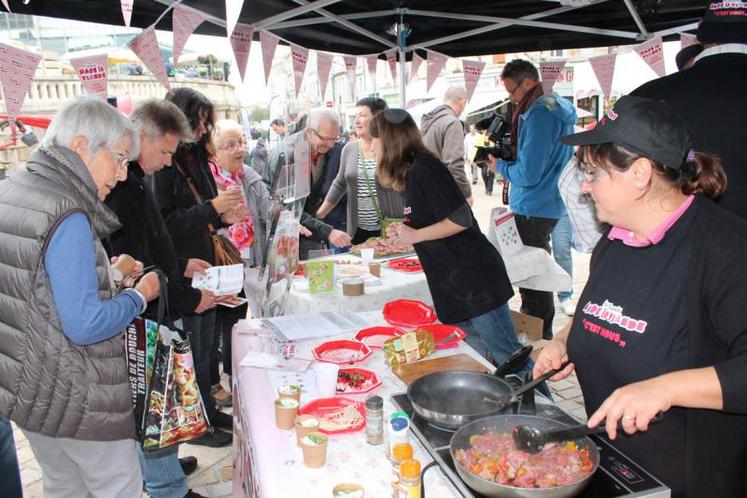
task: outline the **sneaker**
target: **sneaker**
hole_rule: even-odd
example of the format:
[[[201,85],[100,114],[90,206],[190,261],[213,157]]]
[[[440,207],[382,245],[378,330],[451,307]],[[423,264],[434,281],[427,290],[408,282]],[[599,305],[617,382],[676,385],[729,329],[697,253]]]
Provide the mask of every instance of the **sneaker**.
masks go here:
[[[233,439],[233,435],[219,429],[215,429],[212,433],[209,432],[197,439],[189,441],[188,444],[217,448],[224,447],[232,444]]]
[[[567,299],[560,302],[560,306],[561,310],[565,315],[569,316],[573,316],[575,311],[576,307],[577,306],[572,303],[571,299]]]
[[[216,412],[210,419],[211,424],[215,427],[229,431],[232,431],[233,427],[233,417],[224,413],[220,411],[216,411]]]
[[[208,497],[197,493],[190,489],[184,497],[185,498],[208,498]]]
[[[193,456],[189,456],[178,459],[179,463],[184,474],[187,476],[191,475],[196,469],[198,464],[197,462],[197,458]]]
[[[219,384],[211,388],[211,394],[215,401],[217,407],[222,408],[232,407],[232,394],[227,391]]]

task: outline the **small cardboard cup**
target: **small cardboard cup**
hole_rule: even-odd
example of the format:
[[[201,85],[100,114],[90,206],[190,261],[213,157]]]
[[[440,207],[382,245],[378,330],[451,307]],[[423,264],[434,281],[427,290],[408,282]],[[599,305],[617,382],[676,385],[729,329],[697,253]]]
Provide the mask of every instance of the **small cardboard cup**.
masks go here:
[[[370,274],[376,277],[380,277],[381,273],[381,263],[379,262],[370,262],[368,266]]]
[[[275,410],[276,426],[281,429],[287,430],[294,428],[294,421],[297,415],[299,405],[298,401],[292,398],[278,398],[275,402]],[[291,406],[283,406],[283,404],[290,404],[287,402],[293,402]]]
[[[332,493],[333,498],[337,497],[342,493],[346,492],[348,493],[356,491],[360,491],[362,497],[364,494],[364,489],[361,485],[354,483],[340,483],[333,488]]]
[[[313,432],[318,431],[319,427],[319,422],[318,418],[312,415],[300,415],[295,418],[294,422],[294,426],[296,431],[297,439],[297,446],[301,447],[301,441],[303,437]],[[306,420],[315,420],[317,425],[306,427],[300,423]]]
[[[289,398],[294,399],[300,402],[301,394],[301,390],[299,386],[281,386],[278,390],[278,398]],[[285,388],[289,387],[295,387],[297,388],[294,393],[288,392],[283,392]]]
[[[306,435],[301,441],[301,447],[303,452],[304,462],[305,465],[310,468],[317,468],[321,467],[325,464],[328,442],[328,437],[320,432],[312,432]],[[314,437],[324,441],[322,444],[307,444],[305,438],[307,437]]]

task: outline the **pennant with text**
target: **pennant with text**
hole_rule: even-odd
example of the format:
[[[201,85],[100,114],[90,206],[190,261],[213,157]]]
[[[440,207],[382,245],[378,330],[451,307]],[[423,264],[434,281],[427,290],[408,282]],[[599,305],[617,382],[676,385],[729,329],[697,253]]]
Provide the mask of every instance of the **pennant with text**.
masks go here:
[[[663,53],[662,37],[656,37],[635,47],[635,50],[644,61],[655,71],[657,75],[661,77],[665,76],[665,65]]]
[[[350,90],[350,94],[353,101],[355,101],[356,92],[357,62],[357,57],[353,56],[343,56],[344,61],[347,75],[348,82]]]
[[[156,78],[167,90],[171,90],[166,69],[164,65],[156,35],[154,26],[150,26],[127,44],[128,48],[133,51],[153,74]]]
[[[549,62],[540,62],[540,74],[543,91],[545,95],[549,95],[552,93],[552,89],[567,61],[549,61]]]
[[[609,98],[611,95],[611,90],[617,58],[617,54],[608,54],[588,59],[596,76],[601,88],[603,97]]]
[[[301,86],[303,79],[308,59],[308,49],[302,47],[297,45],[291,44],[291,52],[294,75],[294,79],[296,98],[300,95]]]
[[[393,48],[383,53],[386,57],[395,86],[397,85],[397,49]]]
[[[189,37],[195,30],[206,18],[205,14],[195,9],[186,6],[182,4],[179,4],[174,7],[172,14],[173,40],[173,64],[176,65],[186,43]]]
[[[470,100],[478,83],[482,73],[486,64],[485,62],[472,60],[463,60],[462,59],[466,93],[468,102]]]
[[[9,6],[8,0],[2,0],[2,2],[5,7],[10,14],[11,10]]]
[[[448,56],[431,50],[426,50],[427,58],[427,91],[429,91],[433,84],[440,74],[448,59]]]
[[[15,120],[21,109],[27,93],[30,88],[36,69],[41,59],[41,55],[0,43],[0,82],[6,105],[6,112],[9,118],[10,128],[15,135]]]
[[[324,100],[332,65],[332,60],[333,58],[331,54],[324,52],[317,52],[317,73],[320,85],[321,99]]]
[[[680,36],[681,49],[685,48],[688,46],[698,44],[699,42],[696,35],[685,33],[681,33]]]
[[[417,53],[413,51],[413,55],[410,68],[410,73],[408,79],[408,83],[411,83],[416,76],[418,70],[424,59],[417,54]]]
[[[108,54],[100,54],[91,56],[70,59],[70,62],[81,80],[83,88],[87,94],[94,96],[106,101],[108,96]]]
[[[378,59],[378,55],[375,55],[366,57],[366,62],[369,74],[374,82],[376,81],[376,76]]]
[[[230,37],[230,41],[237,65],[242,82],[244,79],[251,46],[253,31],[253,25],[242,23],[237,23]]]
[[[238,22],[243,6],[244,0],[225,0],[226,24],[226,34],[233,33],[235,26]]]
[[[260,42],[262,51],[262,55],[266,84],[267,84],[272,66],[275,51],[279,41],[278,37],[271,33],[266,31],[260,31]]]
[[[131,24],[131,16],[132,18],[134,0],[121,0],[121,9],[125,25],[125,26],[129,28]]]

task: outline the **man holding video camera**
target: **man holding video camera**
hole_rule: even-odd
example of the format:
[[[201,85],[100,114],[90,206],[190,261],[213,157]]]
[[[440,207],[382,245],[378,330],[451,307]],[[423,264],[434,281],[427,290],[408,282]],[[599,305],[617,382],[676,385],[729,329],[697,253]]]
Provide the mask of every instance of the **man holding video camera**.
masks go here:
[[[488,167],[502,175],[511,186],[509,204],[515,216],[518,231],[525,245],[542,248],[550,252],[550,233],[565,210],[557,187],[559,175],[563,167],[571,158],[573,151],[571,146],[563,145],[560,141],[561,136],[573,133],[573,126],[577,118],[573,104],[556,94],[544,95],[538,72],[531,62],[516,58],[504,66],[501,76],[502,82],[512,101],[518,106],[513,116],[511,135],[512,150],[516,153],[513,158],[489,156]],[[553,293],[520,288],[522,299],[521,312],[544,319],[543,338],[552,339],[552,323],[554,316]]]

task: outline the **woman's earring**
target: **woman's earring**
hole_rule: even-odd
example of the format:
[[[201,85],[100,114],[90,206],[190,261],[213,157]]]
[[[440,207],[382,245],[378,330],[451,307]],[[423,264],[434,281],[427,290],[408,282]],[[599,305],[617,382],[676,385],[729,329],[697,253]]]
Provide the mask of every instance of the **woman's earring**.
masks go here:
[[[644,183],[638,182],[635,185],[635,187],[639,190],[643,190],[645,187]]]

